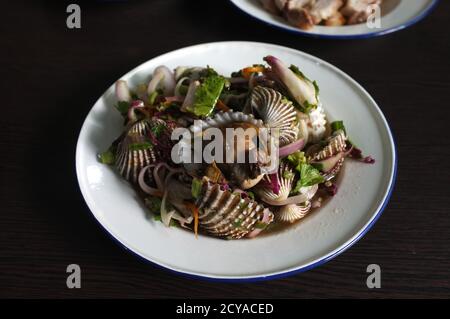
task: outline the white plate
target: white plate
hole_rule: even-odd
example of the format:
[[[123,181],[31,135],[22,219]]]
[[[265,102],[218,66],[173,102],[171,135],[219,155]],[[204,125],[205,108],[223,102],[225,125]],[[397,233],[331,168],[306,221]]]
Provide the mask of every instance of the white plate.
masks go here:
[[[111,142],[122,132],[122,119],[113,106],[115,99],[112,85],[100,98],[89,113],[80,132],[76,154],[76,170],[81,191],[93,215],[106,230],[125,247],[147,260],[176,272],[210,278],[232,280],[255,280],[282,276],[294,272],[307,270],[332,258],[350,246],[366,232],[378,217],[386,204],[394,181],[396,158],[393,139],[386,120],[375,102],[361,86],[337,68],[313,56],[291,49],[270,44],[247,42],[220,42],[193,46],[171,52],[153,59],[139,66],[122,77],[133,85],[146,81],[155,67],[162,64],[173,68],[179,65],[211,66],[227,76],[233,71],[252,64],[261,63],[264,56],[273,55],[288,63],[296,64],[311,78],[318,81],[324,106],[332,119],[342,119],[353,141],[377,160],[373,166],[348,160],[338,193],[331,201],[300,223],[281,232],[252,239],[229,241],[202,236],[196,239],[192,233],[181,229],[164,227],[162,223],[145,218],[144,207],[131,187],[110,167],[99,163],[95,154],[108,148]]]
[[[263,9],[258,0],[230,0],[234,5],[251,16],[257,19],[277,27],[304,35],[325,38],[365,38],[382,35],[397,31],[415,24],[428,15],[440,0],[384,0],[381,8],[382,15],[380,28],[369,28],[364,22],[363,24],[335,27],[317,26],[307,31],[296,28],[290,25],[281,17],[269,13]]]

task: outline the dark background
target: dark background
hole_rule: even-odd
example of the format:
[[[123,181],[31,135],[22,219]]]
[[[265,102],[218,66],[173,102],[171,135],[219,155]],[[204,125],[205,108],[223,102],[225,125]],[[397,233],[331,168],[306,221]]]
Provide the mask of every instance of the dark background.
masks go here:
[[[170,0],[106,2],[79,2],[82,10],[82,30],[69,30],[66,26],[66,5],[60,1],[18,1],[7,1],[2,5],[0,37],[1,84],[0,155],[0,297],[146,297],[178,297],[182,298],[221,297],[299,298],[326,297],[450,297],[450,223],[449,170],[446,166],[450,153],[448,126],[450,81],[449,1],[443,1],[428,18],[411,28],[380,38],[344,41],[311,39],[278,30],[256,21],[241,13],[227,1],[180,1]],[[275,43],[298,49],[325,59],[348,73],[368,90],[379,104],[391,125],[398,146],[399,164],[397,183],[389,205],[372,230],[351,249],[319,268],[284,279],[248,284],[214,283],[183,278],[145,263],[124,250],[111,240],[92,217],[79,191],[75,171],[75,145],[83,120],[98,97],[120,76],[145,61],[163,53],[192,44],[225,40],[248,40]],[[370,290],[366,287],[366,266],[373,262],[382,266],[382,289]],[[66,266],[73,262],[82,267],[82,289],[66,289]]]

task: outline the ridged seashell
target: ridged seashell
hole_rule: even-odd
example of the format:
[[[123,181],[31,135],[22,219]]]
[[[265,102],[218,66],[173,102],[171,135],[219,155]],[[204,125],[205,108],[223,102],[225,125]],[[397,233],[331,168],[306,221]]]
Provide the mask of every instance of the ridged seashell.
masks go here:
[[[274,193],[272,188],[265,185],[261,186],[257,186],[255,189],[256,194],[262,199],[260,200],[267,202],[282,201],[288,198],[290,193],[292,189],[293,182],[295,175],[289,165],[285,163],[280,163],[277,176],[278,181],[280,188],[278,195]],[[266,175],[263,179],[266,182],[263,184],[271,183],[270,177]]]
[[[127,180],[136,184],[139,173],[142,168],[155,162],[157,158],[157,155],[148,137],[148,134],[152,127],[150,122],[146,120],[141,120],[141,121],[134,123],[125,134],[122,139],[117,148],[116,159],[116,166],[120,174]]]
[[[195,163],[194,158],[192,153],[196,151],[202,152],[202,154],[193,154],[198,158],[203,159],[203,149],[195,150],[192,138],[203,135],[207,129],[214,128],[222,129],[229,128],[242,128],[245,130],[249,128],[255,128],[254,133],[257,134],[259,129],[265,126],[263,121],[255,118],[252,114],[247,114],[240,112],[227,111],[218,113],[211,117],[201,120],[196,121],[189,129],[191,133],[184,136],[178,144],[178,154],[179,158],[178,162],[182,162],[189,174],[197,176],[199,171],[203,169],[206,163]],[[225,142],[223,153],[224,158],[216,161],[219,167],[228,178],[232,178],[235,183],[242,189],[246,189],[251,187],[261,180],[263,174],[260,172],[259,167],[256,163],[248,163],[248,153],[244,154],[244,163],[236,163],[235,158],[231,163],[227,162],[225,156],[229,155],[228,149],[229,145]],[[269,157],[259,153],[256,146],[252,140],[246,142],[246,148],[242,151],[247,152],[250,148],[255,150],[254,156],[257,163],[266,164],[261,160],[268,160]],[[239,150],[233,153],[236,157]],[[204,147],[208,144],[203,142]],[[236,142],[235,146],[239,145]]]
[[[309,211],[311,207],[311,202],[309,201],[304,202],[306,203],[298,204],[290,204],[282,207],[275,213],[275,217],[277,221],[293,223],[294,222],[301,219],[306,216]]]
[[[347,146],[346,143],[347,139],[346,135],[343,130],[338,130],[333,133],[325,142],[325,146],[321,143],[313,145],[307,150],[307,155],[310,160],[318,162],[323,161],[329,159],[333,156],[339,156],[338,153],[344,152]],[[327,181],[333,178],[338,174],[344,163],[345,157],[342,156],[331,169],[326,172],[322,173],[322,175],[326,181]]]
[[[275,90],[267,87],[258,86],[253,89],[251,96],[251,110],[259,116],[269,128],[279,128],[279,136],[280,146],[290,144],[298,139],[297,117],[297,113],[291,102],[284,98],[282,94]]]
[[[273,214],[267,208],[248,197],[243,199],[239,193],[234,193],[229,190],[223,190],[219,184],[204,180],[201,194],[197,202],[200,211],[199,218],[199,227],[212,235],[219,237],[225,237],[231,239],[240,239],[256,229],[265,227],[273,221]],[[262,221],[267,213],[269,218],[263,223]]]
[[[338,130],[331,135],[326,141],[326,145],[322,147],[317,151],[313,151],[315,152],[309,155],[311,159],[318,161],[328,158],[335,155],[340,152],[345,151],[346,147],[346,142],[347,138],[343,130]]]

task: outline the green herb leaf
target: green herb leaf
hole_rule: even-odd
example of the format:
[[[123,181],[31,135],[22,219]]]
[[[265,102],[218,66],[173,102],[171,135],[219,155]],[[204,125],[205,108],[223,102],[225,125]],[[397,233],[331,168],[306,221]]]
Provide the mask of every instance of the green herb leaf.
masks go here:
[[[192,196],[196,199],[200,196],[202,187],[202,182],[200,179],[194,178],[192,181],[191,190]]]
[[[153,144],[150,142],[141,142],[137,143],[133,143],[129,144],[129,149],[135,151],[141,150],[145,150],[153,147]]]
[[[315,81],[312,82],[315,89],[315,93],[316,99],[318,99],[320,91],[320,89],[317,82]]]
[[[288,68],[301,79],[305,81],[310,82],[314,87],[316,100],[318,100],[318,98],[320,90],[317,82],[316,81],[312,81],[302,73],[298,67],[294,65],[292,65]],[[317,107],[317,105],[316,104],[312,105],[307,101],[305,101],[301,107],[301,111],[306,114],[307,114],[313,109]]]
[[[300,190],[301,187],[305,187],[310,186],[317,184],[322,183],[324,180],[317,167],[312,166],[315,164],[308,164],[303,152],[298,151],[293,153],[286,158],[295,168],[300,177],[297,182],[295,187],[292,189],[291,194],[297,194]]]
[[[251,191],[247,191],[248,196],[253,200],[255,200],[255,196],[253,192]]]
[[[282,175],[284,177],[282,178],[288,179],[292,178],[294,175],[292,172],[288,171],[284,171]]]
[[[115,160],[115,156],[111,149],[108,149],[108,150],[104,152],[99,154],[98,157],[101,163],[109,165],[114,164]]]
[[[311,186],[317,184],[324,182],[324,178],[323,177],[318,170],[311,165],[309,164],[304,163],[301,165],[300,174],[300,181],[301,187]]]
[[[162,201],[161,198],[154,196],[150,196],[145,198],[145,203],[146,205],[152,213],[156,214],[160,214],[161,206]]]
[[[302,79],[306,80],[310,82],[312,82],[303,74],[297,66],[293,65],[292,65],[288,68],[299,77]]]
[[[154,137],[159,137],[161,134],[166,128],[167,127],[163,124],[158,124],[154,125],[151,129],[151,132],[156,136]]]
[[[198,116],[208,116],[213,110],[217,102],[224,87],[225,83],[225,79],[221,76],[212,74],[207,77],[204,80],[197,89],[195,93],[194,102],[192,106],[188,107],[188,110]]]
[[[306,162],[306,158],[304,154],[304,152],[298,151],[295,152],[287,156],[287,158],[286,158],[291,165],[296,168],[297,167],[303,163]]]
[[[343,123],[343,121],[335,121],[330,124],[332,132],[334,132],[339,130],[343,130],[345,134],[347,134],[346,131],[345,127]]]
[[[255,224],[255,228],[260,229],[265,229],[268,225],[267,223],[261,222],[256,222]]]

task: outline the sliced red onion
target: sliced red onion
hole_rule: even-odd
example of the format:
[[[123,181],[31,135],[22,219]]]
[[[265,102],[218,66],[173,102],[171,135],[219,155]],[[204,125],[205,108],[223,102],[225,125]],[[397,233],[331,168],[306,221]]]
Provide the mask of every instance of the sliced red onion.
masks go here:
[[[141,169],[138,176],[138,183],[140,187],[145,193],[155,196],[161,196],[161,190],[158,190],[160,189],[149,186],[145,181],[145,174],[149,169],[154,167],[156,165],[152,164]]]
[[[173,210],[169,212],[167,211],[166,204],[168,194],[167,190],[164,190],[163,196],[161,204],[160,214],[161,216],[161,220],[166,227],[169,227],[171,218],[175,212],[175,210]]]
[[[277,58],[273,56],[267,56],[263,59],[271,66],[272,70],[276,76],[288,90],[292,96],[300,105],[304,106],[305,102],[313,106],[318,104],[315,87],[311,82],[306,79],[302,79],[298,76],[286,66],[284,65],[282,61]]]
[[[304,139],[300,139],[292,143],[282,147],[279,150],[279,157],[282,158],[287,156],[303,148],[305,144],[305,140]]]
[[[115,94],[118,101],[123,102],[121,101],[130,102],[131,100],[131,94],[126,81],[122,80],[118,80],[115,84]]]
[[[165,97],[165,101],[170,103],[171,102],[182,102],[184,101],[184,97],[183,96],[179,96],[175,95],[176,96]]]
[[[145,106],[143,101],[139,100],[134,100],[131,104],[128,110],[127,116],[128,116],[129,121],[134,122],[138,120],[136,113],[136,109],[143,108]]]
[[[174,75],[171,70],[164,66],[159,66],[154,70],[152,78],[148,85],[147,90],[147,94],[150,95],[159,89],[162,89],[165,96],[170,96],[174,94],[176,84],[175,80]]]
[[[339,161],[345,157],[345,152],[341,152],[333,156],[323,160],[314,162],[312,163],[320,164],[321,166],[321,171],[326,173],[327,172],[331,171],[336,165]]]
[[[189,86],[187,93],[181,108],[182,111],[187,111],[188,107],[190,107],[194,102],[195,97],[195,93],[197,89],[200,85],[200,82],[198,81],[192,81]]]
[[[184,66],[179,66],[177,67],[176,67],[174,71],[175,79],[177,81],[179,81],[180,77],[188,70],[190,69],[190,67]]]
[[[189,80],[189,77],[184,77],[180,79],[179,79],[176,84],[174,91],[175,96],[181,96],[182,94],[180,93],[180,89],[183,84],[183,83],[185,80]]]
[[[150,95],[156,91],[159,87],[164,77],[164,74],[162,73],[154,73],[152,78],[149,83],[147,89],[147,94]]]

